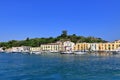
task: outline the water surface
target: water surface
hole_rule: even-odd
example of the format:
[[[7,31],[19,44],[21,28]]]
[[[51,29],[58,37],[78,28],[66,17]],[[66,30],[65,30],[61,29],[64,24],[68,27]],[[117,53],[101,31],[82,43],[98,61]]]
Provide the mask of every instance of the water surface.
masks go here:
[[[57,54],[41,55],[35,55],[21,54],[15,53],[17,54],[12,54],[0,53],[0,80],[120,80],[120,57],[118,56],[101,56],[83,55],[84,56],[76,55],[61,55]]]

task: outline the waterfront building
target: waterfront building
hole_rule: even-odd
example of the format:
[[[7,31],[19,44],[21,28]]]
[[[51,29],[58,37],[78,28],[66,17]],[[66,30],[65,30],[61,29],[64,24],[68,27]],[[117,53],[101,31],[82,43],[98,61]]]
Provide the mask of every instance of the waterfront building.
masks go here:
[[[41,47],[30,47],[30,52],[37,52],[41,51]]]
[[[99,51],[99,46],[98,45],[100,44],[96,43],[88,43],[88,50],[91,51]]]
[[[23,48],[19,47],[12,47],[11,51],[14,52],[22,52],[23,50]]]
[[[22,47],[13,47],[11,48],[11,52],[29,52],[30,51],[30,47],[24,46],[20,46]]]
[[[62,45],[59,43],[51,43],[47,44],[42,44],[41,46],[41,50],[44,51],[57,52],[61,51],[62,49]]]
[[[12,52],[12,48],[7,48],[9,49],[5,49],[5,52]]]
[[[2,47],[0,47],[0,52],[3,52],[4,51]]]
[[[74,45],[76,45],[72,42],[70,41],[67,41],[63,42],[63,51],[74,51]]]
[[[113,42],[111,43],[97,43],[99,44],[98,48],[99,46],[99,51],[115,51],[120,47],[120,43]]]
[[[75,44],[73,42],[69,41],[65,41],[63,42],[59,41],[55,43],[43,44],[41,46],[41,50],[44,51],[56,52],[65,51],[73,51],[74,50],[74,46]]]
[[[93,51],[115,51],[120,50],[120,40],[115,40],[117,41],[106,43],[76,43],[76,46],[75,44],[74,48],[77,52],[77,50],[84,51],[88,51],[86,50]]]
[[[114,43],[120,43],[120,40],[115,40]]]
[[[76,43],[75,47],[74,45],[74,50],[77,51],[85,51],[90,49],[90,44],[88,43]]]

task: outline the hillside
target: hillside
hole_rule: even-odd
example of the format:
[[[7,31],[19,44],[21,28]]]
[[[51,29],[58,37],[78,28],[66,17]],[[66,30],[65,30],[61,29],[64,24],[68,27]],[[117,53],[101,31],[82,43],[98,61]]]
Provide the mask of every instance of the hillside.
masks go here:
[[[100,38],[96,38],[91,36],[90,37],[78,36],[75,34],[69,35],[68,36],[67,31],[62,31],[62,34],[54,38],[53,37],[45,38],[34,38],[32,39],[26,38],[26,40],[16,41],[18,40],[13,40],[6,42],[2,42],[0,43],[0,47],[10,48],[11,47],[26,46],[38,47],[39,46],[42,44],[53,43],[57,41],[63,41],[70,40],[75,43],[80,43],[84,42],[89,43],[95,43],[106,42],[108,42]]]

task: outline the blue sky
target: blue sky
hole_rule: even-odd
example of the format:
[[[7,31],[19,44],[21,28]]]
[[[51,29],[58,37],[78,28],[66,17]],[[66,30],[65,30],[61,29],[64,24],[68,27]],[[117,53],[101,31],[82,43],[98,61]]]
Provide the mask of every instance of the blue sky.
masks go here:
[[[68,32],[68,34],[75,34],[83,36],[91,36],[100,37],[106,40],[111,41],[118,39],[120,39],[120,0],[1,0],[0,3],[0,41],[6,41],[15,39],[16,40],[21,40],[26,39],[26,37],[34,38],[37,37],[48,37],[52,36],[55,37],[59,35],[60,35],[62,30],[67,30]]]

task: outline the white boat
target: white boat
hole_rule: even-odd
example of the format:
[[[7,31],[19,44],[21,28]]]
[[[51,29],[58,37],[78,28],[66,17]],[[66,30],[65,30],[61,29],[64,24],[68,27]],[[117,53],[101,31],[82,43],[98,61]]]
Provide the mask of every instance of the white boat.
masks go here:
[[[59,51],[50,51],[50,53],[59,53]]]
[[[33,51],[35,52],[31,52],[31,54],[41,54],[43,52],[37,51]]]
[[[59,53],[63,54],[73,54],[73,52],[71,51],[66,51],[62,52]]]
[[[74,54],[86,54],[86,52],[82,51],[74,51]]]
[[[35,52],[35,54],[41,54],[41,52]]]

